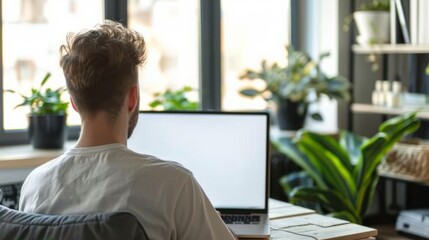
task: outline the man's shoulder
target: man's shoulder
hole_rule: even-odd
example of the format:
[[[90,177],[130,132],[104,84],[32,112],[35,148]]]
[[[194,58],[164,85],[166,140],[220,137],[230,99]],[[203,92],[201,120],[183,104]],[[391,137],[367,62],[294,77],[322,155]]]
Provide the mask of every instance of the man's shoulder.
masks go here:
[[[61,158],[61,156],[58,156],[58,157],[48,161],[48,162],[43,163],[43,164],[38,166],[31,171],[29,175],[32,175],[43,174],[49,171],[56,163],[59,158]]]
[[[151,171],[155,171],[160,173],[169,174],[176,174],[174,175],[180,174],[186,176],[188,176],[192,174],[188,169],[179,163],[171,160],[166,160],[158,158],[158,157],[145,154],[140,154],[129,150],[130,154],[126,161],[128,161],[132,164],[139,165]]]
[[[144,166],[148,166],[147,167],[156,169],[160,171],[174,173],[172,172],[181,173],[188,175],[192,173],[185,167],[181,164],[177,162],[170,160],[166,160],[158,158],[153,156],[141,154],[138,154],[139,157],[136,158],[137,162],[144,160],[145,162]]]

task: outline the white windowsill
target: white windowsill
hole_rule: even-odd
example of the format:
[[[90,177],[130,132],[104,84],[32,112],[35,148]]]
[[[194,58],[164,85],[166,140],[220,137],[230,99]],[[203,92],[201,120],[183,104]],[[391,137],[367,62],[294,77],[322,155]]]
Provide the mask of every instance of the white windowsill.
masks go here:
[[[9,146],[0,147],[0,169],[5,169],[28,168],[33,168],[38,166],[46,162],[55,158],[60,155],[68,149],[73,147],[76,141],[67,141],[63,149],[50,150],[38,149],[34,149],[31,145],[27,145]]]

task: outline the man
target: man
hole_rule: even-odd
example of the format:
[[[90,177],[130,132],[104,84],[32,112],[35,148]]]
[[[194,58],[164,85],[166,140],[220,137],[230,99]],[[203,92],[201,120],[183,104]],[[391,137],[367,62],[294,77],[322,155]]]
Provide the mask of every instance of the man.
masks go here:
[[[127,142],[137,122],[139,101],[138,67],[144,63],[146,51],[144,39],[140,34],[112,21],[106,21],[94,29],[76,34],[68,34],[67,44],[60,47],[61,57],[60,64],[64,73],[74,109],[79,112],[82,120],[81,134],[74,148],[68,151],[61,156],[37,168],[27,178],[21,191],[20,211],[47,214],[76,214],[125,210],[132,212],[144,227],[150,239],[235,239],[222,221],[190,171],[175,163],[160,160],[153,156],[137,154],[126,147]]]

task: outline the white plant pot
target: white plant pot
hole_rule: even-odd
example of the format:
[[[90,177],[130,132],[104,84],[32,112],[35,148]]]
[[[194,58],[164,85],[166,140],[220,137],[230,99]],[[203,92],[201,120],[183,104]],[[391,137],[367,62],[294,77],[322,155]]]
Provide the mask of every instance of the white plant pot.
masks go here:
[[[364,45],[371,44],[375,44],[388,43],[390,39],[390,13],[386,11],[358,11],[354,12],[353,16],[357,26],[359,35],[357,36],[356,41],[360,44]]]

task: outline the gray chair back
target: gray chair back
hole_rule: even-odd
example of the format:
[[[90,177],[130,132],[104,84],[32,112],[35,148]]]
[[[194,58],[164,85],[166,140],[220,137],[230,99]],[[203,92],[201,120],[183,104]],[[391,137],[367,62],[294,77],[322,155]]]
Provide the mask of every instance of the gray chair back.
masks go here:
[[[101,213],[81,215],[50,215],[34,214],[17,211],[0,205],[0,240],[77,240],[116,240],[120,239],[133,240],[149,240],[144,229],[132,213],[126,212]]]

